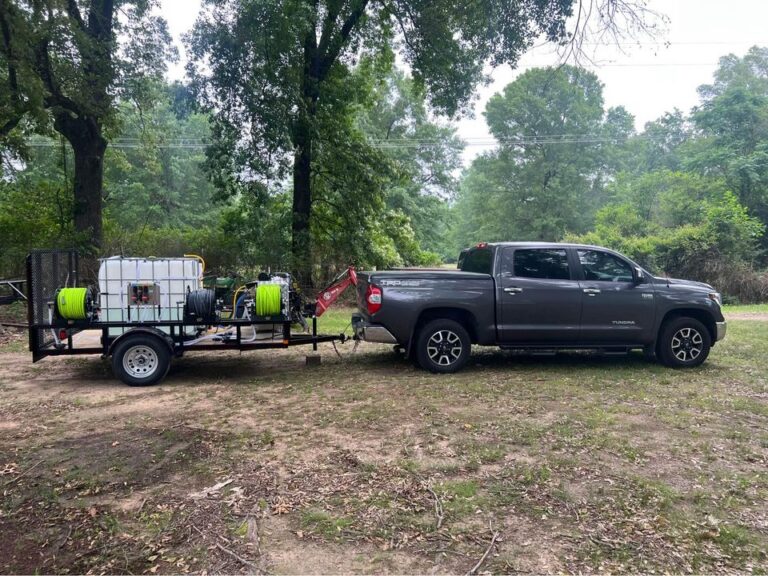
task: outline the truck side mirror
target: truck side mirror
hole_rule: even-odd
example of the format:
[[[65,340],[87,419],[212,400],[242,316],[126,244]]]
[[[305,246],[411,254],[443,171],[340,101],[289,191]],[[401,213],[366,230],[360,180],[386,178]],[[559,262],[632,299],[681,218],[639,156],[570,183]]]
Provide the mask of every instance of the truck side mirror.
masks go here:
[[[635,267],[634,272],[634,283],[636,284],[640,284],[645,282],[645,275],[643,270],[639,267]]]

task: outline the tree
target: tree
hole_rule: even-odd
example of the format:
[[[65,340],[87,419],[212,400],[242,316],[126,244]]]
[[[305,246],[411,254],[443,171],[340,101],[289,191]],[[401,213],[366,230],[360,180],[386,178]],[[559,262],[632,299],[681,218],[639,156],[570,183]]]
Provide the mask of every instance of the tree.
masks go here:
[[[641,172],[661,170],[665,169],[674,171],[681,170],[686,156],[685,145],[689,144],[693,136],[693,128],[688,118],[679,109],[675,109],[671,112],[666,112],[656,120],[646,123],[642,136],[634,142],[634,153],[635,161],[633,165],[628,165],[627,169],[631,170],[637,173]]]
[[[461,162],[460,156],[465,144],[457,137],[455,128],[439,121],[429,114],[424,92],[402,71],[395,69],[385,76],[374,88],[371,98],[373,103],[361,112],[358,122],[365,135],[379,147],[397,168],[397,176],[385,184],[385,204],[390,211],[399,212],[408,217],[416,242],[423,252],[431,252],[444,258],[455,257],[453,247],[448,245],[448,203],[455,198],[458,187],[455,171]],[[424,258],[417,258],[409,264],[421,264]]]
[[[211,149],[214,175],[229,186],[243,179],[279,180],[292,171],[292,250],[297,273],[310,282],[310,235],[313,200],[313,166],[317,159],[317,141],[322,130],[318,126],[324,110],[350,102],[344,79],[361,56],[391,63],[393,45],[411,69],[416,84],[425,88],[431,107],[450,116],[465,109],[475,86],[484,79],[485,65],[515,64],[521,53],[541,34],[554,41],[567,40],[566,19],[571,15],[573,0],[524,0],[517,2],[481,0],[470,5],[454,0],[206,0],[203,12],[187,42],[195,62],[190,68],[203,104],[216,112],[219,143]],[[599,0],[598,7],[623,9],[629,3]],[[596,10],[604,18],[616,14],[616,10]]]
[[[625,133],[629,128],[622,112],[614,110],[608,115],[609,123],[604,122],[602,86],[594,74],[568,65],[557,68],[530,69],[490,99],[484,113],[491,132],[500,143],[499,149],[480,158],[463,188],[466,204],[458,206],[462,216],[480,210],[471,217],[491,235],[477,240],[558,240],[567,232],[586,231],[602,196],[602,173],[609,162],[602,137],[606,132]],[[478,196],[477,200],[465,197]]]
[[[713,83],[698,88],[703,103],[692,112],[693,122],[699,130],[699,136],[689,152],[688,167],[704,174],[717,174],[723,176],[737,195],[741,203],[764,223],[768,223],[768,48],[752,47],[742,59],[732,54],[721,58]]]
[[[146,87],[146,101],[140,105],[133,101],[120,102],[117,109],[120,131],[112,140],[119,145],[108,148],[105,160],[105,211],[107,218],[127,231],[141,233],[145,228],[199,226],[216,221],[221,206],[212,205],[216,192],[203,170],[204,155],[203,142],[209,138],[210,130],[207,115],[192,112],[184,102],[178,85],[157,84]]]
[[[756,301],[765,296],[768,284],[752,269],[758,253],[759,241],[766,227],[751,215],[727,187],[724,179],[689,173],[660,170],[638,175],[623,172],[611,186],[613,201],[598,211],[593,231],[581,236],[569,235],[569,240],[611,247],[628,255],[643,265],[671,275],[710,283],[729,296],[745,302]]]
[[[74,226],[88,247],[99,248],[102,238],[102,200],[104,157],[108,142],[108,131],[113,128],[116,100],[129,93],[140,94],[141,78],[162,73],[169,51],[170,40],[163,21],[150,13],[155,0],[0,0],[0,64],[3,70],[0,80],[1,136],[8,135],[23,121],[32,121],[36,131],[46,133],[51,127],[68,141],[74,153],[73,204]]]

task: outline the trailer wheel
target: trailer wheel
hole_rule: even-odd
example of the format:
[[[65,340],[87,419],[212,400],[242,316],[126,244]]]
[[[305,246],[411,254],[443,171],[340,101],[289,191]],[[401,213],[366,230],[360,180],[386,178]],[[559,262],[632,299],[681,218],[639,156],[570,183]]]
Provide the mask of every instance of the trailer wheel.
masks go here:
[[[450,319],[437,319],[430,322],[419,332],[416,347],[416,357],[421,367],[435,373],[455,373],[464,367],[469,359],[471,348],[471,341],[467,330],[459,323]]]
[[[170,368],[170,352],[167,345],[158,338],[145,335],[127,336],[116,344],[112,356],[113,373],[123,382],[131,386],[147,386],[155,384],[164,378]]]

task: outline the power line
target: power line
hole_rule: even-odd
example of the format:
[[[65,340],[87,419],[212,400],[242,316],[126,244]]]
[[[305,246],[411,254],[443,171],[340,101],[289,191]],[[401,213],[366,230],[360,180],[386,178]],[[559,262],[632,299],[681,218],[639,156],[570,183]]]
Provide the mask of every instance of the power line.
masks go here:
[[[546,145],[585,144],[617,144],[624,143],[631,139],[652,141],[666,139],[664,135],[654,136],[641,134],[625,136],[579,135],[568,134],[564,135],[551,135],[538,137],[512,138],[505,138],[497,139],[492,137],[460,138],[462,147],[491,147],[499,145],[522,146]],[[115,149],[134,149],[145,148],[195,150],[204,150],[210,145],[210,141],[200,140],[196,142],[182,141],[170,141],[160,144],[148,145],[135,140],[125,141],[117,139],[109,142],[109,147]],[[413,140],[409,139],[387,140],[378,140],[372,139],[367,141],[370,146],[381,149],[406,149],[448,146],[453,143],[442,140]],[[35,139],[27,142],[27,146],[34,148],[45,148],[54,147],[59,144],[52,140]]]

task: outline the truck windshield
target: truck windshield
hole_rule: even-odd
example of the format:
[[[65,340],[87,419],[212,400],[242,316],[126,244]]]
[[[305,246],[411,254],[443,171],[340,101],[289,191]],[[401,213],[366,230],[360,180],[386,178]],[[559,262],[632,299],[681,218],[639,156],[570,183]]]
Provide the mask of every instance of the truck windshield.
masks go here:
[[[491,248],[475,248],[467,251],[460,260],[460,268],[462,271],[488,274],[492,274],[493,254]]]

